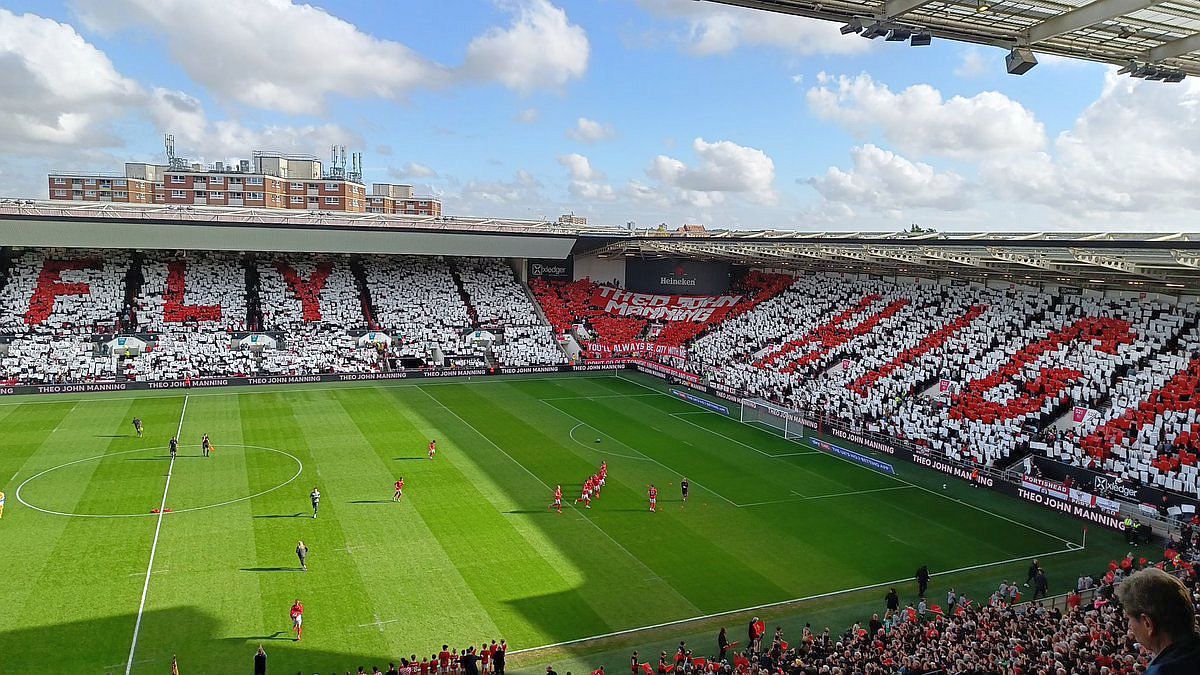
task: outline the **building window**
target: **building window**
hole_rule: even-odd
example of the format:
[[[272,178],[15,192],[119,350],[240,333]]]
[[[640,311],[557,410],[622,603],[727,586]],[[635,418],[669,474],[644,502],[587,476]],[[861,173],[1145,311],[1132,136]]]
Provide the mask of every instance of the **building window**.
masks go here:
[[[336,191],[340,188],[337,183],[328,183],[328,182],[324,184],[327,191]]]
[[[224,192],[214,191],[209,193],[209,197],[213,199],[224,199]]]
[[[292,196],[289,201],[294,204],[303,204],[305,200],[303,196]]]
[[[202,199],[207,198],[207,192],[204,190],[196,190],[195,193],[195,197],[200,198]]]
[[[57,189],[59,190],[54,190],[54,196],[59,197],[66,197],[68,192],[64,189]]]
[[[351,199],[353,200],[350,200],[350,206],[355,208],[359,206],[359,200],[355,199]]]
[[[186,191],[182,190],[172,190],[171,194],[172,198],[186,198]]]
[[[66,179],[64,178],[54,178],[53,181],[55,185],[65,185],[66,183]]]
[[[290,189],[295,190],[304,190],[304,184],[299,182],[291,182],[290,185]]]
[[[247,185],[263,185],[263,177],[247,177],[245,181]]]
[[[213,176],[208,179],[211,184],[224,184],[224,176]]]
[[[95,197],[96,195],[96,191],[92,190],[88,190],[87,192],[86,190],[85,196],[90,197]]]
[[[113,194],[113,198],[118,199],[127,199],[129,194],[125,191],[115,191]]]
[[[246,200],[263,200],[263,193],[259,192],[246,192]]]
[[[137,194],[135,198],[139,201],[145,201],[146,199],[146,195],[142,194]]]
[[[202,176],[198,176],[193,178],[193,186],[205,186],[207,183],[207,178]]]
[[[339,204],[339,197],[331,197],[327,196],[324,200],[324,204],[330,204],[334,205]]]
[[[127,185],[127,181],[122,179],[118,179],[113,181],[113,185],[116,187],[126,187]]]
[[[180,175],[172,175],[170,182],[174,184],[182,184],[186,182],[185,177]]]

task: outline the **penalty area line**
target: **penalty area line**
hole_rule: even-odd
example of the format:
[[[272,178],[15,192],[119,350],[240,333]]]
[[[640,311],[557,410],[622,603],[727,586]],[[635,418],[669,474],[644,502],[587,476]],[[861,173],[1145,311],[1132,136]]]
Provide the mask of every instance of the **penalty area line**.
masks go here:
[[[545,650],[612,638],[665,628],[685,626],[692,623],[697,623],[711,619],[774,608],[896,585],[913,581],[909,576],[905,578],[785,600],[649,625],[534,647],[509,651],[510,655],[539,652]],[[1067,548],[1051,552],[1011,558],[1006,560],[985,563],[932,573],[931,577],[944,576],[1039,558],[1045,558],[1078,550],[1074,548]]]
[[[134,657],[136,649],[150,582],[153,571],[153,566],[169,489],[175,457],[172,457],[168,468],[167,477],[157,519],[154,536],[147,569],[129,654],[124,673],[129,675],[134,664]],[[186,412],[187,405],[189,398],[185,394],[182,408],[176,438],[180,436]]]

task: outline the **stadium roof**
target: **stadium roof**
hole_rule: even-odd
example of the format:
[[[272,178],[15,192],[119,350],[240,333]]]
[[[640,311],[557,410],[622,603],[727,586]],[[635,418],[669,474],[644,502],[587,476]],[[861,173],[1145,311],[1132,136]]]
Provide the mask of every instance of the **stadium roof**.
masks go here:
[[[1020,283],[1039,283],[1165,293],[1172,295],[1200,293],[1200,236],[1192,234],[1137,235],[1104,233],[1082,234],[1050,233],[806,233],[772,231],[745,232],[719,231],[703,236],[632,236],[605,244],[593,252],[599,256],[679,257],[723,261],[741,265],[810,271],[841,271],[864,274],[959,278],[980,281],[999,279]]]
[[[792,230],[650,230],[512,219],[333,213],[228,207],[187,207],[0,199],[0,238],[13,244],[138,248],[201,248],[286,251],[376,252],[517,257],[565,257],[568,251],[606,256],[716,260],[738,265],[811,271],[845,271],[854,273],[1061,284],[1153,292],[1200,294],[1200,234],[940,232],[804,232]]]
[[[1133,76],[1178,81],[1179,74],[1200,75],[1200,0],[1091,0],[812,0],[707,0],[718,3],[844,23],[845,39],[864,39],[855,33],[898,41],[907,39],[906,32],[922,33],[934,37],[1004,48],[1029,47],[1033,52],[1124,66],[1134,63]]]

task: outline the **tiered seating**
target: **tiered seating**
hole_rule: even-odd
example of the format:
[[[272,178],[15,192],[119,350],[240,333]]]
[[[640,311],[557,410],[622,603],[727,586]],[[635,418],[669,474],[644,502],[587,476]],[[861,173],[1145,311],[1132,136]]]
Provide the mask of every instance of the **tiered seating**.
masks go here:
[[[347,258],[340,256],[293,257],[258,261],[260,284],[259,293],[265,330],[286,333],[286,347],[276,350],[264,350],[261,367],[264,372],[279,374],[370,371],[379,367],[379,353],[371,346],[360,347],[347,330],[367,328],[358,289]]]
[[[1177,350],[1157,355],[1145,365],[1118,382],[1111,390],[1112,407],[1101,414],[1088,419],[1073,432],[1056,439],[1046,452],[1052,457],[1109,471],[1131,480],[1160,485],[1172,490],[1195,493],[1200,486],[1200,473],[1197,469],[1197,457],[1200,452],[1200,392],[1200,333],[1194,325]],[[1194,317],[1196,308],[1189,305],[1186,309]]]
[[[458,259],[456,265],[463,288],[476,312],[480,327],[496,329],[502,336],[502,340],[493,351],[493,356],[504,365],[558,364],[567,361],[553,333],[542,321],[511,268],[503,260],[483,258]]]
[[[4,288],[0,292],[0,331],[15,336],[8,354],[2,361],[4,380],[31,383],[91,381],[111,378],[115,375],[113,360],[100,354],[92,340],[94,333],[113,333],[123,312],[125,276],[130,264],[130,255],[122,251],[108,252],[29,250],[13,258]]]
[[[853,281],[816,275],[799,279],[790,291],[744,315],[728,321],[692,345],[692,358],[711,368],[716,382],[796,406],[819,409],[874,430],[934,448],[954,458],[989,464],[1026,449],[1034,435],[1076,405],[1093,407],[1103,398],[1118,374],[1135,366],[1179,333],[1182,323],[1176,318],[1163,318],[1160,307],[1084,297],[1065,298],[1052,308],[1048,296],[1025,291]],[[952,382],[947,398],[915,396],[942,379]],[[840,358],[849,362],[846,367],[834,368]]]
[[[149,252],[144,255],[142,266],[143,281],[136,302],[136,316],[140,330],[154,332],[173,332],[197,330],[211,331],[215,329],[246,330],[246,303],[245,272],[237,254],[190,252],[185,255]]]
[[[432,343],[440,345],[444,353],[456,357],[462,344],[461,336],[471,327],[467,309],[458,293],[449,267],[445,259],[407,256],[372,256],[361,260],[367,285],[375,311],[375,319],[380,329],[393,337],[392,353],[403,358],[427,358],[426,346]]]

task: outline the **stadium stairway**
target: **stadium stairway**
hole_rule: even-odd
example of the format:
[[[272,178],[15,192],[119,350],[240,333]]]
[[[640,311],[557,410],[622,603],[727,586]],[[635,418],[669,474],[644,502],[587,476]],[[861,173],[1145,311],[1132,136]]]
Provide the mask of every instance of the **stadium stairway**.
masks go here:
[[[242,259],[245,271],[245,285],[247,314],[246,325],[249,330],[262,330],[263,321],[262,317],[260,293],[260,277],[253,254],[248,254]]]
[[[357,255],[350,258],[349,264],[358,292],[364,318],[369,330],[378,330],[379,326],[375,319],[376,314],[372,298],[369,292],[366,276],[361,259]]]
[[[469,318],[471,322],[471,329],[478,330],[480,326],[478,317],[478,313],[472,302],[470,297],[465,288],[459,271],[456,264],[450,262],[449,267],[459,295],[467,309]]]
[[[125,277],[125,296],[123,302],[121,316],[117,319],[120,329],[127,332],[136,331],[138,326],[137,304],[136,300],[140,293],[144,280],[143,266],[144,254],[140,251],[134,251],[131,257],[131,263]]]

